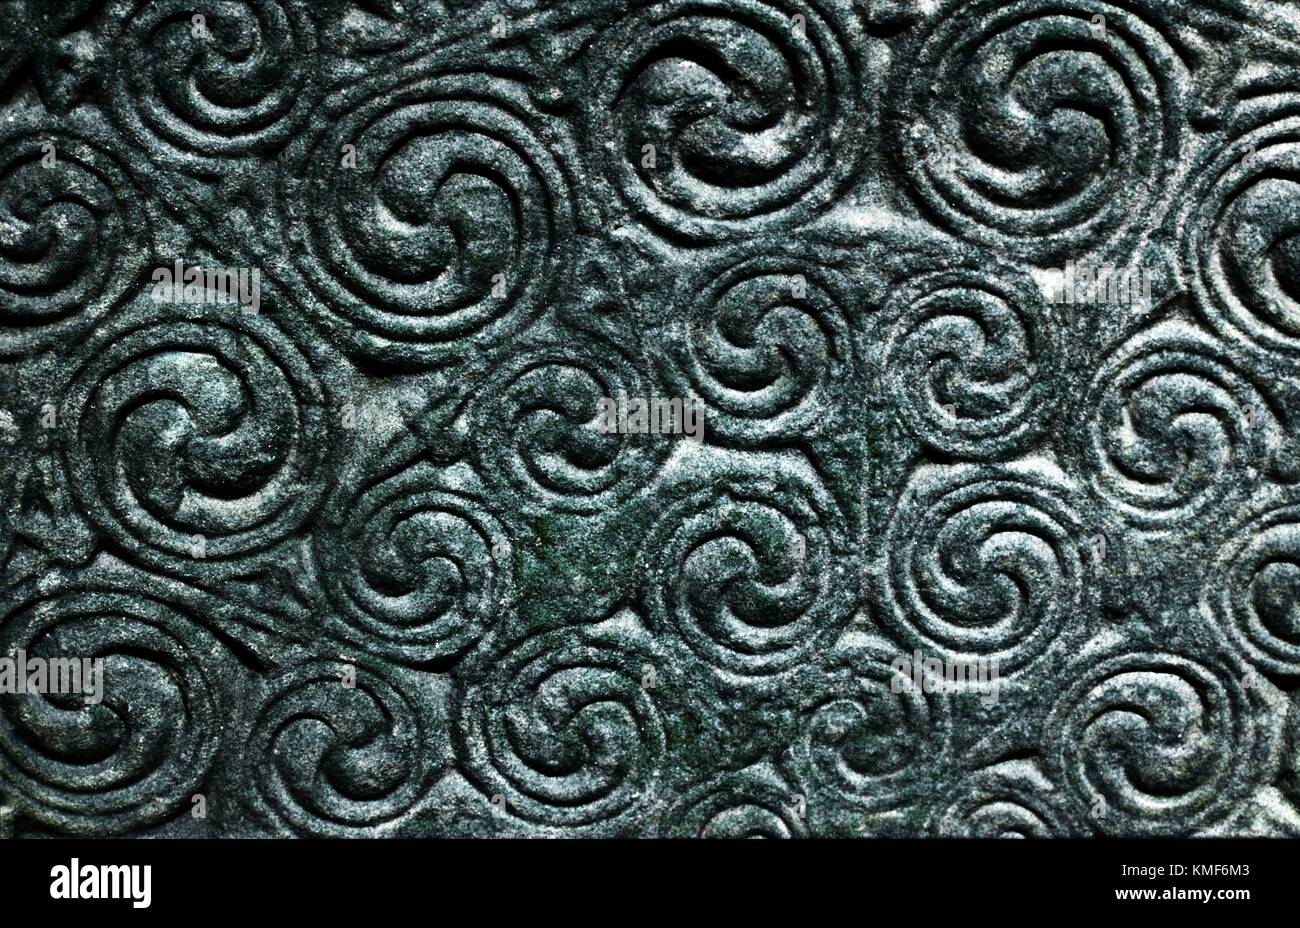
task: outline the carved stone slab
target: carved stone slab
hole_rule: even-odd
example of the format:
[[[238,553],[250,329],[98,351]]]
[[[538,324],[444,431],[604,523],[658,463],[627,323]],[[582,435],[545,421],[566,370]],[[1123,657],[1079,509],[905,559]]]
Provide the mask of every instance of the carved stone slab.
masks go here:
[[[14,0],[0,14],[0,833],[10,835],[679,836],[1298,835],[1300,640],[1300,9],[1284,0],[500,0]]]

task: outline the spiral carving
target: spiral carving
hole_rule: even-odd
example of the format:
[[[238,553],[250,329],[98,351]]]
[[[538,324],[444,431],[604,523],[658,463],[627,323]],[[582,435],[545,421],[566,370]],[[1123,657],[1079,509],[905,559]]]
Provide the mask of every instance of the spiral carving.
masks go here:
[[[649,534],[639,561],[648,566],[645,595],[650,623],[658,633],[672,633],[703,662],[717,671],[745,678],[766,676],[806,663],[836,640],[854,605],[854,561],[835,505],[801,482],[758,477],[727,479],[701,490],[667,508]]]
[[[1300,833],[1300,23],[1275,0],[64,0],[0,0],[0,838],[106,834],[139,837],[950,837]],[[65,692],[12,693],[9,652],[105,660],[104,702]]]
[[[968,838],[1045,838],[1068,837],[1075,833],[1075,827],[1057,791],[1046,777],[1027,761],[1012,761],[977,771],[961,781],[952,799],[939,810],[933,821],[933,831],[937,836]]]
[[[459,701],[456,726],[458,755],[468,776],[486,795],[503,797],[506,812],[538,825],[578,827],[616,834],[650,807],[665,752],[665,723],[653,687],[643,685],[646,654],[624,637],[584,628],[570,628],[536,636],[516,646],[494,663],[485,678],[468,684]]]
[[[1222,818],[1256,789],[1267,775],[1267,760],[1274,749],[1267,726],[1260,724],[1242,673],[1169,653],[1125,653],[1090,663],[1086,673],[1062,695],[1047,722],[1044,743],[1054,745],[1065,788],[1078,814],[1106,834],[1144,836],[1187,834]]]
[[[826,682],[806,710],[798,737],[789,750],[790,762],[813,799],[877,811],[909,804],[924,795],[951,760],[951,723],[945,695],[907,688],[897,693],[890,662],[897,656],[884,647],[856,642],[838,648],[825,662]]]
[[[902,641],[940,659],[996,660],[1002,676],[1029,665],[1055,641],[1066,623],[1075,623],[1091,609],[1094,559],[1075,509],[1050,474],[997,468],[960,468],[907,491],[894,512],[884,548],[887,609],[882,617]]]
[[[899,419],[920,441],[949,455],[969,459],[997,458],[1025,447],[1042,434],[1053,391],[1057,350],[1054,330],[1037,311],[1037,301],[1027,289],[1014,287],[975,270],[931,271],[912,280],[892,295],[885,313],[896,320],[885,348],[883,368]]]
[[[1292,118],[1272,123],[1231,142],[1207,164],[1186,200],[1191,208],[1183,221],[1188,229],[1185,256],[1199,311],[1221,335],[1293,359],[1300,353],[1300,161],[1300,119]]]
[[[498,485],[503,485],[524,505],[549,511],[596,513],[618,504],[649,481],[670,447],[671,435],[602,431],[600,401],[624,396],[645,398],[653,393],[640,369],[614,351],[593,352],[576,345],[544,347],[522,352],[504,361],[478,390],[470,414],[477,455],[484,473]]]
[[[300,0],[222,0],[200,11],[183,0],[151,0],[138,6],[120,26],[119,46],[123,57],[123,66],[115,70],[114,115],[153,156],[205,173],[217,168],[226,160],[276,151],[301,124],[316,101],[316,77],[310,62],[316,44],[315,29]]]
[[[43,658],[103,659],[102,702],[87,705],[83,693],[0,694],[0,780],[13,790],[33,817],[58,828],[85,833],[124,832],[162,821],[188,804],[192,793],[204,782],[216,754],[225,718],[227,672],[220,660],[221,648],[190,609],[162,596],[109,583],[83,582],[42,593],[32,588],[17,592],[4,603],[4,621],[0,625],[0,654],[10,657],[20,650]]]
[[[88,349],[62,405],[64,456],[80,507],[110,539],[130,554],[181,572],[221,570],[218,565],[265,549],[285,539],[310,516],[328,485],[331,468],[331,413],[313,361],[266,319],[236,312],[207,320],[200,307],[162,319],[145,317],[118,327]]]
[[[1170,325],[1140,334],[1121,346],[1098,370],[1082,408],[1088,416],[1083,439],[1089,482],[1092,489],[1131,522],[1149,529],[1179,524],[1220,504],[1228,493],[1239,491],[1248,481],[1251,470],[1265,462],[1265,439],[1269,429],[1269,405],[1216,342],[1190,329]]]
[[[477,501],[439,487],[429,475],[413,468],[377,482],[329,513],[314,547],[324,588],[341,617],[334,625],[344,636],[374,653],[405,661],[423,663],[456,658],[473,645],[510,610],[514,594],[512,578],[513,550],[505,527]]]
[[[333,660],[318,659],[290,666],[267,681],[265,697],[256,710],[244,751],[255,804],[264,814],[307,835],[393,834],[428,791],[436,771],[433,722],[428,711],[399,674]]]
[[[678,803],[666,812],[661,827],[667,836],[679,838],[716,838],[720,839],[763,838],[779,839],[808,837],[806,798],[772,778],[743,773],[724,774],[687,793]]]
[[[0,134],[0,357],[28,355],[65,339],[75,338],[104,316],[131,288],[149,255],[147,240],[148,222],[141,206],[142,198],[131,176],[114,157],[94,143],[69,132],[27,126]]]
[[[1250,664],[1280,674],[1300,676],[1300,508],[1294,505],[1278,508],[1241,526],[1219,553],[1204,583],[1203,603],[1235,641]]]
[[[604,141],[603,168],[627,209],[668,235],[713,240],[733,238],[755,228],[795,225],[825,207],[857,169],[862,131],[857,72],[842,25],[812,4],[793,0],[717,2],[713,0],[670,0],[634,13],[613,29],[606,41],[606,66],[593,99],[593,134]]]
[[[812,433],[830,422],[825,406],[841,401],[854,359],[842,273],[818,261],[794,254],[751,255],[743,251],[707,265],[700,279],[688,283],[680,316],[661,334],[669,380],[677,392],[698,397],[705,409],[709,433],[748,444]]]
[[[1149,217],[1179,156],[1185,127],[1183,92],[1190,82],[1185,68],[1157,25],[1127,6],[1094,0],[975,0],[936,20],[936,25],[909,54],[900,55],[892,113],[898,162],[926,210],[957,234],[1036,259],[1059,259],[1102,244]],[[1098,30],[1095,16],[1105,18]]]
[[[565,273],[574,238],[569,182],[556,152],[530,124],[536,119],[518,84],[489,74],[450,74],[414,80],[368,98],[337,117],[330,129],[300,152],[301,176],[287,178],[280,197],[299,268],[345,339],[358,352],[405,368],[463,359],[467,350],[494,345],[528,325],[545,307]]]

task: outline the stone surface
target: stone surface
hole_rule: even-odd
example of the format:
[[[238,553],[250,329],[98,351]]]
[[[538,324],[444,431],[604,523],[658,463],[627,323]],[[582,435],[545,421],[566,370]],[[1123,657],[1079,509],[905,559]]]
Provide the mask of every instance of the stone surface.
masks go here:
[[[0,652],[103,659],[103,702],[57,693],[0,693],[0,829],[11,835],[1290,835],[1300,833],[1296,698],[1300,648],[1300,12],[1269,0],[932,0],[747,0],[72,2],[15,1],[0,16]],[[599,402],[623,396],[696,401],[703,434],[603,432]],[[176,264],[259,273],[256,307],[155,286]],[[981,686],[915,685],[927,661],[981,668]]]

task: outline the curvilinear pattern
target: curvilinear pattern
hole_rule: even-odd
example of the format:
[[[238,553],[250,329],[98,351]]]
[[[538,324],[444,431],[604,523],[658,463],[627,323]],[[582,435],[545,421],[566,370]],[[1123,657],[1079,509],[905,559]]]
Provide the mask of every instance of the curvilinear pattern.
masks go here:
[[[678,836],[1300,835],[1300,7],[1283,0],[103,0],[7,3],[0,47],[0,654],[103,659],[103,699],[0,688],[0,829],[9,835]],[[672,397],[699,411],[698,429],[608,428],[601,400]],[[158,292],[173,267],[243,271],[256,299],[213,299],[210,278]],[[950,667],[983,670],[975,686],[947,679]]]

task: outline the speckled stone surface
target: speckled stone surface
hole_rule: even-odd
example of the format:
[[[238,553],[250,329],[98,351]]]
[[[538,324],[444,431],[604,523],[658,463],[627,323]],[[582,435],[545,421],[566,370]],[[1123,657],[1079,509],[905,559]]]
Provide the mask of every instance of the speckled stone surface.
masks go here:
[[[103,660],[103,696],[0,690],[0,835],[650,836],[1300,835],[1300,6],[1265,0],[580,0],[572,1],[16,0],[0,5],[0,655]],[[641,398],[701,411],[697,430],[605,427],[600,403]],[[191,268],[230,271],[242,300],[181,286]],[[965,688],[942,676],[952,666],[986,674]]]

